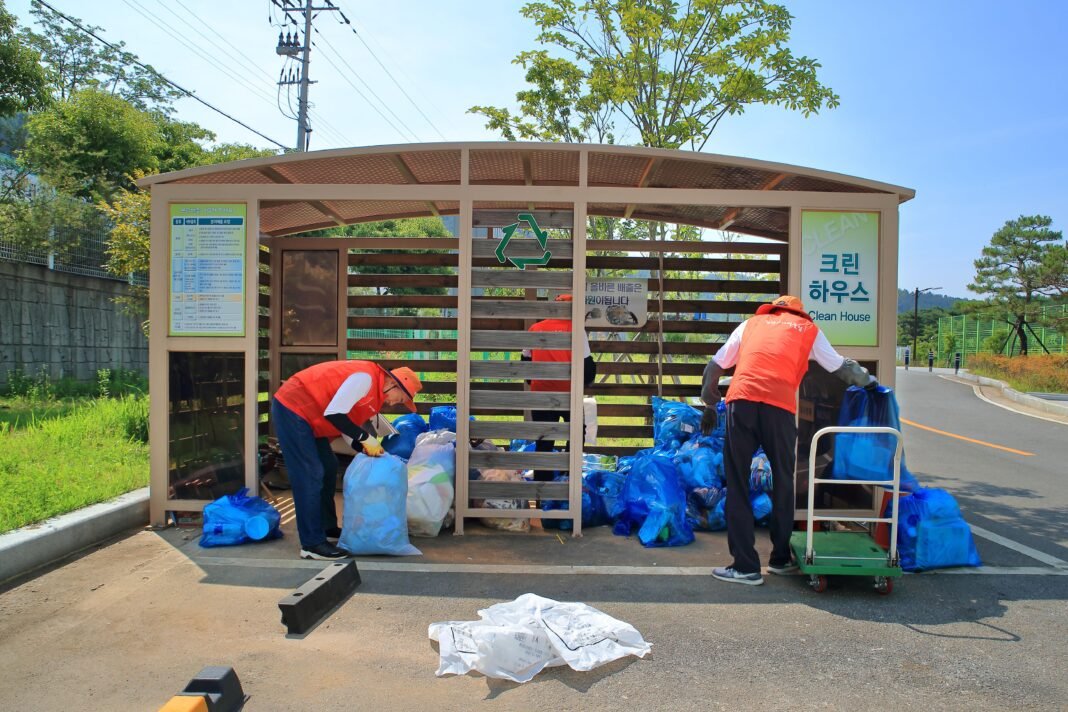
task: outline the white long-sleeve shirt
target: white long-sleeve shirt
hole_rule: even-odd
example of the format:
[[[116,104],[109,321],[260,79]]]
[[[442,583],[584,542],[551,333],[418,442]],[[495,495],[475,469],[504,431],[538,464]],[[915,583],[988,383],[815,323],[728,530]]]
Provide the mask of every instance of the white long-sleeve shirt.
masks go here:
[[[809,359],[814,360],[823,368],[830,372],[834,372],[844,364],[845,358],[835,350],[821,330],[819,330],[810,352]],[[747,321],[740,324],[731,334],[726,342],[713,357],[713,361],[723,369],[728,369],[737,364],[741,347],[742,337]]]

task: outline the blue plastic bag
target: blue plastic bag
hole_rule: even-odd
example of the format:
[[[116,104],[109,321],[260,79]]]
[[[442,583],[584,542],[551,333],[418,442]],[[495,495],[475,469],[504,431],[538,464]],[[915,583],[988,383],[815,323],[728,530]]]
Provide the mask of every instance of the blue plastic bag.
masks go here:
[[[613,531],[618,535],[628,536],[634,529],[638,528],[638,538],[644,546],[679,546],[691,543],[694,539],[693,529],[686,517],[686,497],[670,454],[662,451],[653,450],[640,453],[636,456],[626,480],[620,497],[612,514],[616,521]]]
[[[773,482],[772,473],[769,461],[766,455],[761,448],[757,452],[752,461],[749,486],[751,494],[760,494],[771,492],[773,487]]]
[[[429,430],[436,430],[444,429],[456,433],[457,411],[456,406],[434,406],[431,411],[429,421]],[[475,420],[474,416],[469,416],[471,421]]]
[[[236,493],[224,496],[205,506],[203,512],[203,532],[199,543],[201,547],[232,546],[254,541],[274,539],[283,536],[280,527],[280,514],[272,505],[259,497],[248,495],[248,488],[243,488]]]
[[[878,480],[889,481],[893,480],[893,459],[897,440],[893,435],[871,434],[836,434],[835,438],[834,457],[831,476],[835,479]],[[891,427],[900,431],[899,408],[892,389],[881,385],[872,391],[853,385],[845,392],[839,416],[839,425],[868,427],[877,426]],[[919,488],[919,484],[906,467],[903,451],[900,466],[901,492],[911,492]]]
[[[921,487],[910,495],[901,497],[899,501],[898,552],[902,568],[907,571],[925,571],[934,569],[963,566],[981,566],[981,562],[969,527],[962,517],[959,507],[952,495],[941,489]],[[888,502],[886,516],[890,515]]]
[[[382,438],[381,443],[386,451],[403,459],[409,459],[414,448],[417,437],[429,429],[426,422],[418,413],[410,413],[398,417],[392,423],[393,427],[397,430],[396,434]]]
[[[750,495],[750,504],[753,511],[755,524],[761,526],[767,523],[772,511],[772,502],[768,494],[751,492]]]
[[[714,436],[704,436],[698,435],[685,443],[677,450],[674,461],[684,488],[688,491],[700,488],[722,487],[724,482],[723,455],[723,440]]]
[[[609,471],[595,470],[583,475],[582,498],[582,524],[583,528],[607,525],[612,522],[611,508],[615,506],[626,480],[625,476]],[[568,519],[542,519],[542,526],[547,529],[557,529],[569,531],[573,528],[573,521]],[[547,500],[542,503],[542,510],[547,511],[554,509],[569,509],[569,502],[565,500]],[[568,482],[568,476],[560,475],[554,478],[557,481]]]
[[[726,493],[726,489],[722,487],[712,487],[710,488],[699,488],[692,491],[687,495],[687,518],[695,529],[711,531],[720,531],[726,529],[726,523],[724,515],[724,505]]]
[[[700,433],[701,412],[683,402],[666,400],[654,395],[652,399],[654,438],[655,448],[675,452],[682,444]]]
[[[354,458],[344,475],[344,509],[339,547],[353,554],[362,555],[378,554],[400,556],[422,554],[409,541],[406,515],[407,481],[406,465],[400,458],[388,454],[373,458],[360,453]]]

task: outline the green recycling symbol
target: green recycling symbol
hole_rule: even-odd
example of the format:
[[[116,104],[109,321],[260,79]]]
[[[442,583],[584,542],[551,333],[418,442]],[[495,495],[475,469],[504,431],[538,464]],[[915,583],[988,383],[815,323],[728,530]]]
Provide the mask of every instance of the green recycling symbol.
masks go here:
[[[519,269],[524,269],[529,265],[546,265],[551,257],[551,253],[547,248],[547,233],[539,227],[536,221],[531,213],[521,213],[516,216],[519,221],[504,228],[503,237],[495,251],[495,255],[500,263],[510,262]],[[526,223],[534,233],[544,253],[540,258],[533,258],[505,257],[505,251],[516,230],[521,223]]]

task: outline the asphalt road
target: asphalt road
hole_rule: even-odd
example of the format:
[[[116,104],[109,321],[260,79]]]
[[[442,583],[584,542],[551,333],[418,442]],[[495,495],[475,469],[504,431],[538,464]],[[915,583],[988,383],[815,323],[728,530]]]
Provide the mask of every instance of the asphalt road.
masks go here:
[[[155,710],[205,664],[233,665],[251,696],[247,710],[457,710],[484,709],[709,710],[879,709],[930,710],[1064,709],[1068,694],[1068,570],[1055,562],[1068,559],[1064,538],[1066,495],[1057,487],[1068,462],[1068,427],[1012,413],[980,401],[969,387],[916,371],[898,378],[903,418],[959,437],[905,425],[907,462],[923,483],[953,490],[968,520],[987,534],[977,538],[985,569],[905,576],[887,598],[872,593],[870,579],[843,579],[824,595],[811,592],[800,577],[768,577],[764,587],[740,587],[711,580],[707,567],[727,562],[723,534],[703,534],[688,548],[649,550],[597,528],[578,541],[549,535],[513,536],[485,533],[420,542],[423,558],[363,562],[360,590],[303,639],[287,639],[278,620],[277,599],[315,574],[312,564],[296,560],[293,537],[263,545],[203,551],[190,531],[139,532],[0,593],[0,682],[5,710]],[[425,630],[432,621],[475,619],[477,609],[526,593],[589,603],[635,626],[654,647],[650,657],[620,661],[587,673],[554,668],[521,685],[474,676],[436,678],[437,656]],[[1034,455],[1017,454],[972,441],[981,441]]]
[[[957,497],[968,522],[1058,558],[1068,560],[1068,425],[1015,413],[977,398],[971,385],[959,383],[923,370],[897,371],[897,391],[903,424],[907,465],[923,484],[945,488]],[[1005,565],[1005,553],[980,540],[984,561]],[[973,440],[969,441],[933,432],[928,427]]]

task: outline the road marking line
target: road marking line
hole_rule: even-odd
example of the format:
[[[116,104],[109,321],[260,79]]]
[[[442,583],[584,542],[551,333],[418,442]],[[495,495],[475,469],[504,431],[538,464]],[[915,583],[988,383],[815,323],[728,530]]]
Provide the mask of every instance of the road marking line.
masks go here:
[[[356,559],[357,565],[361,570],[407,573],[447,574],[534,575],[591,575],[614,576],[692,576],[711,577],[712,567],[634,566],[580,565],[576,566],[519,564],[515,565],[406,563],[367,561]],[[200,566],[228,566],[285,569],[309,569],[322,570],[327,563],[320,561],[281,559],[247,559],[235,557],[206,557],[193,562]],[[941,570],[909,575],[949,574],[954,575],[1023,575],[1068,576],[1068,569],[1037,567],[988,567],[984,566]]]
[[[1051,566],[1059,568],[1068,568],[1068,561],[1063,560],[1001,536],[972,524],[970,526],[973,534]]]
[[[1034,456],[1034,453],[1019,450],[975,439],[926,426],[904,418],[900,418],[901,422],[905,423],[912,426],[938,434],[968,442],[993,448],[1024,456]]]
[[[995,567],[979,566],[937,570],[925,572],[915,575],[1017,575],[1040,576],[1068,576],[1068,570],[1039,567]]]

